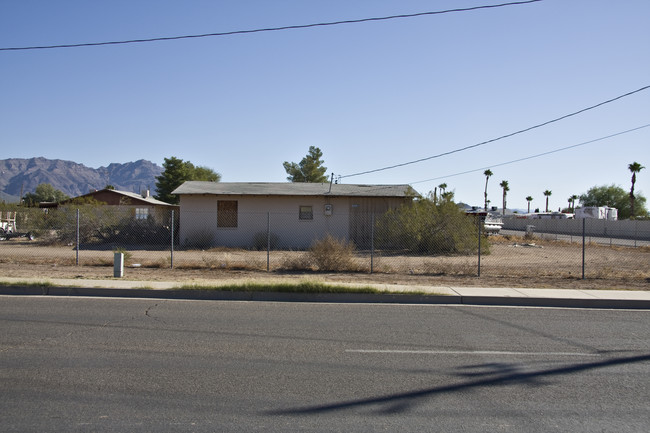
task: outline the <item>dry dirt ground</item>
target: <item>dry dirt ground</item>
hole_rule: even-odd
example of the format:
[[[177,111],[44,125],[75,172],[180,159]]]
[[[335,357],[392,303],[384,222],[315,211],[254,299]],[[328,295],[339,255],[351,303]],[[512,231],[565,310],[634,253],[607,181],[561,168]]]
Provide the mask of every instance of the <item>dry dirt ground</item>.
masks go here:
[[[350,262],[342,262],[339,272],[322,272],[306,252],[272,252],[268,257],[266,252],[216,249],[204,251],[174,251],[174,268],[171,269],[171,251],[128,250],[124,279],[140,281],[170,281],[182,284],[200,284],[215,281],[268,282],[309,280],[363,284],[368,283],[444,287],[519,287],[587,289],[650,290],[650,247],[634,248],[587,245],[585,249],[585,278],[582,279],[582,245],[548,241],[537,241],[534,245],[506,238],[495,238],[490,241],[490,253],[481,256],[481,275],[478,277],[478,257],[434,257],[376,254],[371,258],[369,254],[359,254]],[[56,279],[111,279],[113,275],[113,250],[79,250],[79,266],[76,251],[72,246],[43,246],[34,242],[12,240],[0,242],[0,276],[23,278]]]

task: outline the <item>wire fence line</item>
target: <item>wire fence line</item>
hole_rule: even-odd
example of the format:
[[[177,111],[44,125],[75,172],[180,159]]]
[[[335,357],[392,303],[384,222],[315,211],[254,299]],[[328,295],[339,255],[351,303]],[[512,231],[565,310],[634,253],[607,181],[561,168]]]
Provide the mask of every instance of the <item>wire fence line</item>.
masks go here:
[[[481,219],[465,215],[451,217],[443,215],[348,214],[343,218],[333,219],[307,213],[234,213],[194,212],[178,215],[178,211],[158,211],[144,214],[125,206],[82,206],[54,209],[20,209],[15,215],[14,227],[4,224],[0,229],[0,263],[45,264],[80,266],[113,266],[113,252],[124,252],[127,266],[136,267],[186,269],[315,272],[351,272],[459,276],[497,276],[520,277],[650,279],[650,251],[648,225],[637,226],[638,239],[620,239],[628,243],[593,241],[594,237],[588,236],[590,220],[576,221],[564,228],[556,223],[551,232],[540,231],[543,227],[536,221],[534,230],[504,230],[502,235],[487,235]],[[576,224],[582,225],[581,233],[576,234]],[[6,211],[2,213],[3,221],[8,220]]]

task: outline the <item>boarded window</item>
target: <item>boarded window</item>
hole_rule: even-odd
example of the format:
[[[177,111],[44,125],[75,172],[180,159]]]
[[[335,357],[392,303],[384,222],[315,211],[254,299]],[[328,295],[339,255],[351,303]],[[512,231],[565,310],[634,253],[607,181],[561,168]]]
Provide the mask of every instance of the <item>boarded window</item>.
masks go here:
[[[313,220],[313,210],[312,206],[300,206],[299,209],[299,219],[302,220]]]
[[[237,211],[238,207],[238,201],[219,200],[217,203],[217,226],[221,228],[236,228],[238,223]]]

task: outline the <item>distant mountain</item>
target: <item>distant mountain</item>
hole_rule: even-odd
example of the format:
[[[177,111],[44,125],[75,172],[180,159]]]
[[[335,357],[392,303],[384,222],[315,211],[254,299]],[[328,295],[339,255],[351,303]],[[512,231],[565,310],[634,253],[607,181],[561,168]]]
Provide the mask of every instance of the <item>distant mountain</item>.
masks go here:
[[[163,168],[147,160],[124,163],[112,163],[106,167],[94,169],[78,163],[58,159],[54,160],[39,157],[28,159],[10,159],[0,160],[0,198],[9,202],[14,201],[22,194],[33,192],[40,183],[47,183],[71,197],[82,195],[94,190],[102,189],[107,185],[112,185],[118,190],[140,193],[149,188],[154,195],[155,190],[155,178],[162,173]]]

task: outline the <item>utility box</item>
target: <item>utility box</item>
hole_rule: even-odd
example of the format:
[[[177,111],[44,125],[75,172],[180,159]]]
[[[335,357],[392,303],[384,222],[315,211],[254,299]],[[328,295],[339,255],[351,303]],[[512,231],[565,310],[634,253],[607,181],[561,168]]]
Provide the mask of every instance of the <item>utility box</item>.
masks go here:
[[[122,253],[114,253],[114,277],[117,278],[122,278],[124,275],[124,254]]]

